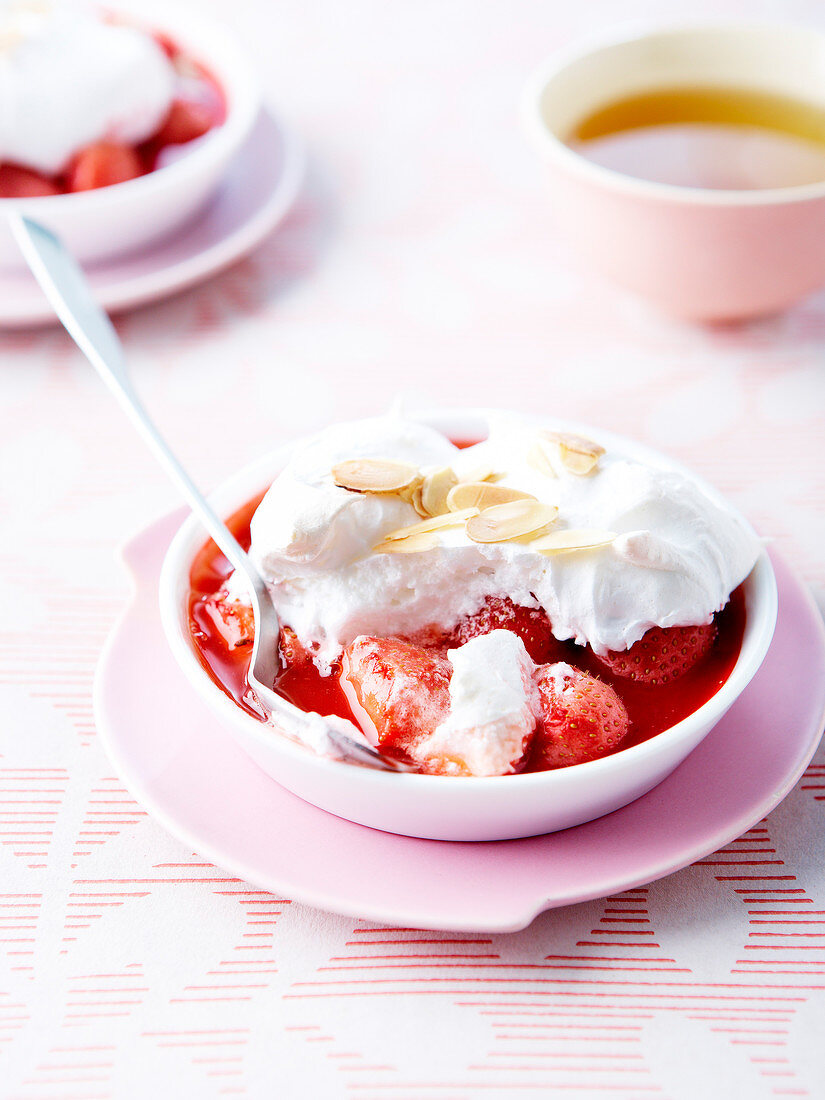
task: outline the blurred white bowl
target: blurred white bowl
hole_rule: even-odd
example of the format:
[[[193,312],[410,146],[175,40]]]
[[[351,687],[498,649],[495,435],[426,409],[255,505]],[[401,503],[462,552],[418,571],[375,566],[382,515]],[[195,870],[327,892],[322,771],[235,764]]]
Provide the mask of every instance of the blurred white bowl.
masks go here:
[[[600,817],[633,801],[667,777],[702,740],[741,694],[762,663],[773,635],[777,611],[776,585],[772,566],[764,551],[745,584],[746,622],[742,650],[728,680],[711,699],[685,720],[640,744],[595,761],[560,770],[485,778],[467,778],[387,773],[322,758],[246,713],[218,687],[202,665],[189,629],[188,612],[191,565],[207,536],[194,516],[184,523],[167,552],[160,580],[160,608],[165,633],[177,661],[202,699],[215,711],[229,733],[256,763],[280,784],[307,801],[348,820],[390,832],[430,839],[474,841],[510,839],[560,830]],[[257,461],[227,481],[211,498],[220,513],[228,515],[269,485],[283,466],[292,448],[287,446]],[[718,500],[719,492],[676,463],[643,446],[586,425],[536,418],[537,423],[556,429],[595,435],[601,442],[641,461],[656,462],[689,474]],[[486,435],[486,410],[471,410],[421,415],[417,417],[458,441]]]
[[[134,180],[91,191],[26,199],[0,199],[0,267],[25,267],[8,226],[6,212],[13,208],[46,225],[58,234],[78,259],[87,262],[117,255],[153,242],[197,213],[215,191],[228,166],[248,136],[260,108],[260,95],[249,58],[225,26],[202,15],[195,9],[147,0],[118,0],[100,5],[140,26],[167,34],[183,51],[206,66],[219,83],[226,98],[227,113],[225,121],[196,142],[175,161]]]

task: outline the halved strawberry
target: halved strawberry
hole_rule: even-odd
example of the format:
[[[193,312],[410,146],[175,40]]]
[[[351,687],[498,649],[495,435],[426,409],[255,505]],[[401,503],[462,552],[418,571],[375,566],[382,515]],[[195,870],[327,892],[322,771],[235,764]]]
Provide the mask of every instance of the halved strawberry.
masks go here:
[[[140,157],[136,150],[129,146],[111,142],[101,142],[88,146],[76,155],[67,173],[67,189],[71,192],[85,191],[104,187],[127,181],[143,174],[144,167]]]
[[[51,180],[37,172],[11,164],[1,164],[0,169],[0,198],[24,198],[50,196],[62,193],[60,187]]]
[[[253,611],[249,605],[227,599],[226,592],[222,591],[215,595],[207,597],[203,600],[203,609],[212,621],[217,631],[229,650],[251,647],[254,641],[255,628]]]
[[[565,767],[596,759],[615,749],[627,735],[629,723],[628,715],[623,703],[613,688],[594,677],[561,661],[536,670],[535,679],[538,687],[543,728],[539,728],[534,741],[532,766],[538,770]]]
[[[178,99],[173,102],[169,112],[161,128],[154,138],[156,145],[184,144],[201,136],[210,130],[216,121],[214,113],[207,104],[191,100]]]
[[[344,649],[340,682],[354,712],[363,723],[374,727],[378,747],[393,754],[408,754],[416,741],[429,734],[443,721],[449,710],[449,686],[451,667],[445,657],[398,639],[361,636]]]
[[[665,684],[681,676],[701,660],[710,650],[716,637],[716,625],[712,623],[703,625],[665,628],[654,627],[647,631],[642,638],[626,651],[612,651],[597,659],[616,676],[633,680],[642,684]]]
[[[457,647],[478,636],[500,629],[508,630],[520,637],[531,659],[539,664],[558,658],[556,648],[559,644],[553,636],[550,621],[543,609],[517,605],[508,597],[488,597],[483,607],[459,624],[451,634],[450,643]]]

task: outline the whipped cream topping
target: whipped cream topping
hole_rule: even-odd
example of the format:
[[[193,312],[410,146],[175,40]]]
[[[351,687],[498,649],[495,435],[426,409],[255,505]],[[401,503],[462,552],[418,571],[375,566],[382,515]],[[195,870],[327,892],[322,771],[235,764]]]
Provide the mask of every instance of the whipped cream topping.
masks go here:
[[[496,630],[478,637],[447,653],[453,669],[449,687],[450,707],[448,717],[427,737],[415,745],[412,754],[419,762],[431,759],[446,762],[445,771],[453,761],[456,768],[475,776],[502,775],[514,771],[524,755],[525,746],[536,726],[537,691],[533,678],[534,666],[521,639],[510,631]]]
[[[66,3],[45,4],[2,3],[0,7],[0,162],[7,161],[48,174],[59,174],[82,147],[104,140],[136,145],[153,135],[163,122],[175,95],[175,72],[169,60],[151,35],[137,28],[109,23],[92,11]]]
[[[279,615],[306,642],[316,645],[320,662],[332,662],[357,635],[410,635],[433,624],[445,631],[480,608],[488,596],[508,596],[517,604],[544,607],[556,638],[589,644],[596,653],[629,648],[650,628],[707,623],[751,570],[762,548],[758,537],[737,513],[691,478],[666,466],[638,462],[609,445],[594,472],[582,477],[559,466],[555,478],[537,470],[527,458],[543,422],[503,415],[491,419],[488,439],[470,448],[458,449],[437,431],[413,420],[392,416],[336,425],[298,447],[253,516],[251,555],[268,580]],[[560,510],[551,530],[596,529],[617,533],[613,544],[585,551],[543,556],[522,541],[482,544],[471,541],[461,526],[439,530],[439,546],[418,554],[374,553],[373,549],[389,532],[420,521],[413,506],[397,496],[356,493],[336,486],[330,471],[335,463],[365,456],[413,463],[424,469],[450,464],[460,477],[487,463],[503,476],[496,482],[519,489]]]

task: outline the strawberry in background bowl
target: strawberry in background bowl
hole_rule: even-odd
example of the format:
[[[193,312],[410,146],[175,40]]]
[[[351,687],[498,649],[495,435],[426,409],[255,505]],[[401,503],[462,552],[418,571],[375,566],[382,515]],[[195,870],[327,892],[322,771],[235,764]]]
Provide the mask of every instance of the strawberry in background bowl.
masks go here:
[[[11,208],[24,212],[57,232],[81,261],[101,260],[148,244],[180,225],[208,201],[250,131],[259,109],[259,94],[243,53],[223,28],[190,10],[124,2],[99,8],[67,1],[42,5],[13,2],[0,9],[0,95],[4,104],[0,123],[0,266],[23,266],[2,214]]]

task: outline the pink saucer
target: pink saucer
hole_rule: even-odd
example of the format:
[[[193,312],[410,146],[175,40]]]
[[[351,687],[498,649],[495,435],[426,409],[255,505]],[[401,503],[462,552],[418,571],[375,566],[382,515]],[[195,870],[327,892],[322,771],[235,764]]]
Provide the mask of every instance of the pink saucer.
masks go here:
[[[143,250],[85,268],[100,305],[112,312],[148,303],[190,286],[223,269],[255,247],[285,217],[296,198],[303,177],[304,159],[300,144],[268,111],[263,110],[217,193],[200,215],[177,231]],[[0,269],[0,327],[8,328],[58,322],[37,283],[27,270]]]
[[[453,843],[412,839],[368,829],[337,818],[303,802],[270,780],[236,745],[194,693],[167,648],[157,609],[158,576],[165,551],[185,515],[181,510],[146,529],[124,549],[124,558],[135,579],[136,595],[110,637],[98,667],[94,698],[98,730],[115,768],[136,799],[187,846],[252,884],[330,911],[406,927],[486,932],[519,930],[545,909],[601,897],[664,877],[722,847],[761,819],[789,793],[808,763],[820,739],[825,701],[825,629],[806,589],[779,557],[773,556],[779,590],[779,616],[772,648],[754,680],[723,720],[681,766],[651,793],[607,817],[566,831],[528,839],[493,843]],[[803,661],[807,675],[795,675]]]

